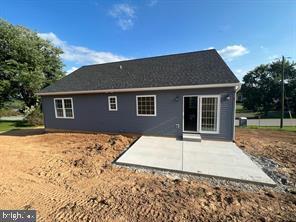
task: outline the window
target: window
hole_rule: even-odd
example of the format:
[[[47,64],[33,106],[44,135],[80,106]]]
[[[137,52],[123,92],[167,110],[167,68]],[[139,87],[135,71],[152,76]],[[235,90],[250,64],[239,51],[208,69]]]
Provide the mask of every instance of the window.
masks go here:
[[[66,118],[73,119],[74,117],[73,107],[73,103],[72,98],[55,98],[54,101],[55,108],[55,112],[56,118]]]
[[[201,96],[200,117],[200,128],[201,132],[206,133],[219,133],[219,124],[220,104],[220,96]]]
[[[156,116],[156,96],[154,95],[146,95],[144,96],[136,96],[136,100],[137,116]]]
[[[117,111],[117,96],[110,96],[108,97],[109,111]]]

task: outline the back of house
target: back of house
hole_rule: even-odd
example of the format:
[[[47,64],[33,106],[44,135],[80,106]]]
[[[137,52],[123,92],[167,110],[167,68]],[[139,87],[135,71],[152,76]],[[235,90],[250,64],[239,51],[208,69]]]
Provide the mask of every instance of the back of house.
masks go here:
[[[203,139],[233,140],[234,135],[235,97],[240,84],[238,80],[220,56],[215,49],[202,51],[162,56],[124,61],[103,64],[84,66],[51,85],[41,90],[39,94],[42,98],[42,106],[46,130],[93,131],[111,133],[132,133],[144,135],[172,136],[178,138],[185,134],[201,135]]]

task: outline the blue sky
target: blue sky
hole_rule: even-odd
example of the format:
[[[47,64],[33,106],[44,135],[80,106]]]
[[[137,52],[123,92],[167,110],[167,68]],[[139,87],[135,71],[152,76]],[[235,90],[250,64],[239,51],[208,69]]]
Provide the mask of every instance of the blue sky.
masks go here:
[[[213,47],[217,49],[227,63],[240,79],[249,70],[260,64],[269,62],[284,55],[296,61],[296,1],[257,1],[253,0],[237,1],[217,1],[211,0],[207,1],[147,0],[132,1],[74,0],[53,0],[49,1],[37,0],[1,0],[0,17],[12,23],[25,26],[39,33],[41,37],[49,40],[64,50],[63,60],[65,64],[65,71],[73,70],[82,65],[115,61],[126,59],[152,56],[201,50]]]

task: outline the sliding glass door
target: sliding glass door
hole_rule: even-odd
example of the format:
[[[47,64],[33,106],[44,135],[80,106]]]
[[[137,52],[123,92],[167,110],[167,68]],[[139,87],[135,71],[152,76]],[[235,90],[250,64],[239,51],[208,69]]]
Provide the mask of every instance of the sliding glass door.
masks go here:
[[[200,99],[200,131],[203,133],[219,133],[220,110],[220,96],[216,95],[218,96],[201,96]]]
[[[183,132],[189,132],[215,134],[219,133],[220,117],[220,95],[204,95],[200,96],[183,96]]]

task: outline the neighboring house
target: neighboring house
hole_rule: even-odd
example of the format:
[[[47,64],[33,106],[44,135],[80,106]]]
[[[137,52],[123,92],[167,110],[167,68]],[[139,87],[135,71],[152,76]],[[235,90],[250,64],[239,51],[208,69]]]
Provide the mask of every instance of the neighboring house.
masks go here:
[[[84,66],[44,89],[39,94],[42,98],[42,108],[44,115],[45,128],[49,130],[94,131],[116,133],[134,133],[138,134],[181,137],[183,133],[193,133],[200,134],[202,138],[233,141],[234,132],[235,97],[240,85],[239,81],[222,59],[215,49],[202,51],[139,59],[102,64]]]

